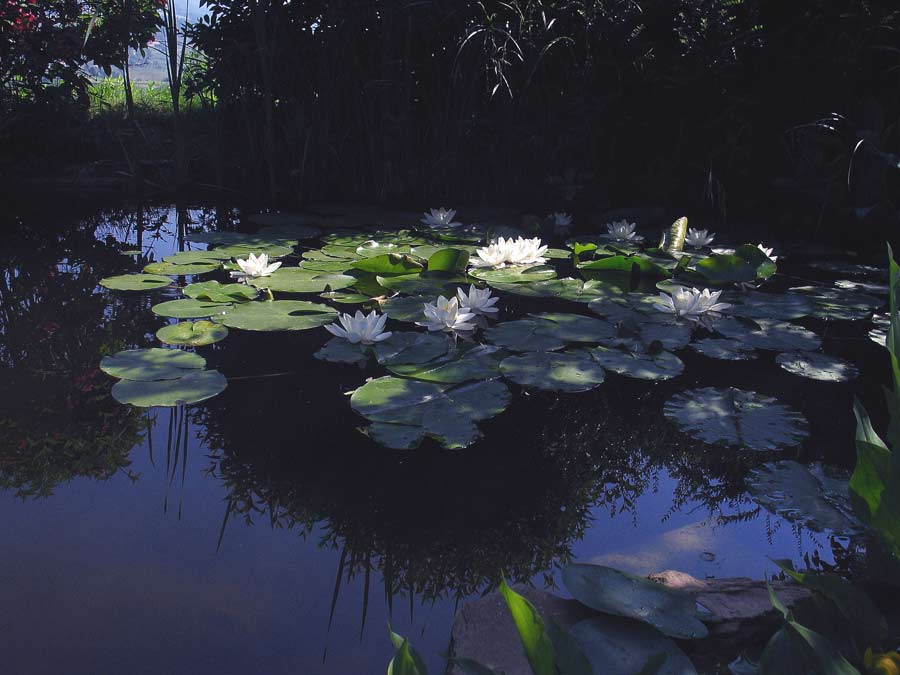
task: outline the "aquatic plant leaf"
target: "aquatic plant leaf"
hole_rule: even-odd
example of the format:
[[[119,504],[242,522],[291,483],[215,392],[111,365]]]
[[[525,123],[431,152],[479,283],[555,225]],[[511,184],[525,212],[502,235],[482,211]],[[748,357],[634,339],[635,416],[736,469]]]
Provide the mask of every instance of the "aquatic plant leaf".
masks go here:
[[[223,284],[214,280],[186,285],[182,292],[189,298],[204,301],[222,303],[241,302],[255,299],[259,292],[254,288],[245,284],[237,283]]]
[[[177,379],[194,370],[205,368],[206,362],[204,358],[194,353],[175,349],[150,348],[125,350],[103,358],[99,366],[102,371],[114,377],[131,380],[150,381]]]
[[[435,439],[443,446],[451,449],[465,447],[475,441],[481,434],[475,422],[495,416],[506,408],[511,398],[508,388],[497,380],[483,381],[454,386],[388,376],[370,380],[351,394],[351,407],[358,413],[371,421],[415,427],[421,427],[425,434]]]
[[[535,319],[523,319],[509,322],[500,323],[485,330],[484,335],[487,340],[495,344],[514,351],[551,351],[565,347],[566,341],[553,334],[542,333],[541,329],[548,329],[547,322]]]
[[[585,352],[562,353],[538,351],[506,357],[499,366],[503,376],[522,386],[552,391],[569,392],[578,392],[590,390],[603,383],[605,375],[603,368]]]
[[[882,299],[860,292],[832,287],[803,286],[790,289],[791,292],[799,294],[808,299],[813,307],[812,315],[825,320],[859,320],[867,318],[873,311],[884,304]]]
[[[821,347],[821,340],[814,332],[797,325],[783,322],[760,319],[753,320],[730,317],[725,317],[714,321],[710,324],[713,329],[727,338],[733,339],[758,349],[778,351],[815,351]]]
[[[388,365],[388,370],[397,375],[425,381],[447,384],[457,384],[472,380],[484,380],[500,376],[500,348],[490,345],[478,345],[471,348],[455,348],[445,355],[421,364],[404,364]]]
[[[757,268],[738,255],[712,255],[695,263],[694,270],[711,282],[727,283],[734,282],[749,282],[757,279]]]
[[[346,272],[351,269],[352,261],[332,259],[334,260],[303,260],[299,263],[298,268],[306,271],[331,274],[340,274]]]
[[[569,631],[581,647],[595,673],[606,675],[642,675],[645,671],[657,675],[697,675],[692,663],[676,643],[652,628],[636,621],[612,616],[599,615],[593,618],[582,620]],[[652,669],[652,664],[658,664],[656,670]],[[647,671],[647,665],[651,663],[651,669]]]
[[[415,295],[413,296],[396,296],[386,300],[381,303],[381,310],[391,318],[397,320],[407,322],[413,322],[423,320],[423,308],[425,303],[434,302],[434,297],[430,295]]]
[[[451,274],[464,273],[469,261],[470,255],[469,251],[461,248],[443,248],[436,251],[428,258],[427,265],[427,269],[429,273],[438,273]]]
[[[188,319],[197,318],[206,318],[221,314],[232,305],[228,303],[206,301],[191,299],[179,299],[163,302],[153,306],[150,310],[156,315],[168,318]]]
[[[746,345],[736,340],[728,339],[706,338],[701,340],[694,342],[689,345],[694,351],[707,357],[722,360],[751,360],[757,358],[757,354],[752,346]]]
[[[805,352],[803,353],[782,353],[777,355],[776,362],[781,368],[792,374],[816,380],[836,382],[844,382],[852,380],[859,376],[859,372],[855,365],[844,359],[816,352]]]
[[[423,295],[430,296],[428,301],[433,302],[437,296],[442,295],[449,298],[455,296],[458,285],[469,283],[465,277],[449,277],[441,275],[430,276],[421,274],[413,274],[389,277],[377,276],[376,281],[385,288],[410,295]]]
[[[732,315],[751,319],[788,320],[800,318],[812,314],[814,310],[812,303],[802,295],[797,293],[789,293],[779,294],[750,291],[745,293],[735,294],[726,298],[732,305],[728,313]]]
[[[408,641],[407,639],[392,630],[389,623],[389,633],[391,641],[395,649],[401,650],[405,645],[413,662],[417,675],[427,675],[427,669],[424,661],[420,655]],[[388,674],[391,675],[390,666]]]
[[[264,245],[258,245],[235,244],[214,249],[215,250],[230,257],[238,259],[246,259],[251,253],[258,257],[260,254],[266,254],[270,259],[283,257],[293,253],[293,245],[287,245],[274,244]]]
[[[423,265],[410,256],[390,253],[392,254],[382,254],[356,261],[352,264],[351,268],[375,274],[379,276],[400,276],[420,273],[424,269]]]
[[[372,440],[381,445],[393,449],[403,450],[417,448],[425,437],[425,431],[422,427],[378,422],[373,422],[363,430]]]
[[[748,491],[754,501],[774,513],[814,531],[830,531],[840,535],[852,534],[860,529],[860,523],[853,515],[849,492],[849,482],[827,477],[821,465],[813,465],[809,468],[793,460],[786,460],[766,464],[750,471],[746,482]]]
[[[605,369],[634,379],[651,380],[666,380],[680,375],[684,370],[684,364],[677,356],[669,352],[663,351],[653,354],[601,347],[596,347],[588,350],[593,359]]]
[[[377,362],[382,365],[391,366],[426,364],[446,354],[451,346],[451,341],[444,333],[399,332],[394,331],[391,337],[373,346]]]
[[[499,592],[505,599],[526,655],[534,675],[557,675],[556,657],[554,646],[545,629],[543,620],[536,608],[525,598],[511,589],[504,579],[499,586]]]
[[[529,266],[515,266],[496,269],[486,268],[477,268],[470,270],[469,274],[474,278],[484,281],[490,285],[497,283],[509,284],[514,283],[528,283],[544,281],[557,277],[554,267],[544,265],[531,265]]]
[[[228,260],[229,256],[217,250],[196,250],[194,251],[182,251],[163,257],[163,262],[167,263],[180,265],[201,263],[204,264],[220,264],[220,261]]]
[[[221,261],[212,261],[210,262],[199,262],[188,264],[175,264],[167,262],[156,262],[146,265],[143,269],[144,273],[154,275],[186,276],[197,275],[216,271],[222,267]]]
[[[545,258],[562,260],[569,259],[572,255],[572,251],[563,249],[555,248],[548,248],[543,255]]]
[[[720,443],[755,450],[771,450],[796,445],[808,436],[808,422],[801,413],[773,398],[740,389],[707,387],[685,391],[675,395],[664,406],[664,415],[674,421],[682,431],[705,443]]]
[[[286,268],[282,267],[274,271],[270,276],[264,277],[250,278],[249,283],[255,287],[268,289],[274,292],[295,293],[319,293],[329,290],[341,290],[357,283],[357,278],[348,275],[326,274],[314,272],[300,268]]]
[[[166,344],[195,347],[209,345],[220,341],[227,337],[229,331],[225,326],[204,320],[197,321],[183,321],[165,326],[157,331],[156,336],[160,341]]]
[[[617,287],[602,280],[585,280],[570,278],[561,278],[524,284],[518,283],[505,283],[495,282],[490,285],[497,290],[527,297],[556,298],[577,302],[587,303],[602,298],[623,296],[623,291]]]
[[[601,258],[576,265],[579,269],[597,272],[605,272],[625,274],[637,274],[653,278],[660,278],[669,276],[669,272],[659,264],[642,255],[618,255]]]
[[[171,285],[173,281],[170,277],[151,274],[129,274],[103,278],[98,283],[105,288],[112,290],[129,291],[140,291],[153,290]]]
[[[334,291],[330,291],[319,294],[320,298],[341,304],[360,304],[368,302],[372,299],[368,296],[357,293]]]
[[[636,620],[652,626],[665,635],[681,639],[694,639],[706,637],[708,633],[707,628],[698,617],[696,602],[690,595],[659,583],[605,566],[588,564],[571,564],[562,571],[562,579],[566,588],[576,600],[596,611]]]
[[[226,309],[216,317],[217,321],[231,328],[258,331],[280,331],[305,330],[319,327],[332,322],[337,316],[336,310],[324,304],[304,301],[282,300],[237,304]]]
[[[230,231],[212,231],[210,232],[203,232],[187,233],[186,238],[190,242],[205,243],[217,246],[223,246],[239,245],[247,248],[277,246],[294,247],[298,242],[294,238],[277,235],[270,235],[259,233],[245,233]]]
[[[199,370],[176,379],[149,382],[147,381],[121,380],[112,387],[112,396],[121,403],[141,407],[168,407],[199,402],[213,397],[225,389],[227,385],[226,378],[216,370]]]
[[[361,367],[367,365],[369,358],[369,352],[366,346],[359,344],[354,344],[342,338],[335,337],[330,340],[314,354],[315,358],[325,361],[337,363],[344,363],[357,365]]]
[[[538,327],[537,332],[541,334],[556,337],[567,342],[583,342],[596,343],[612,338],[616,333],[615,327],[609,322],[599,319],[571,313],[553,312],[538,313],[528,315],[537,320],[547,323]]]

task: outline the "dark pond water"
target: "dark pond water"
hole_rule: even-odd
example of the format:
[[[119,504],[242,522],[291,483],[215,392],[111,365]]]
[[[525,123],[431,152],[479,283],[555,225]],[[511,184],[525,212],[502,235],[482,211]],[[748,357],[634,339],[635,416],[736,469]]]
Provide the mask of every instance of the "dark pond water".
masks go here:
[[[109,396],[113,380],[96,368],[103,354],[155,344],[154,332],[166,322],[148,310],[167,293],[118,294],[98,287],[99,278],[139,268],[122,250],[137,248],[156,259],[187,246],[179,231],[230,225],[233,209],[123,208],[83,214],[51,205],[11,219],[0,247],[0,538],[2,671],[12,673],[383,673],[391,653],[386,623],[410,637],[438,673],[457,602],[493,587],[502,571],[510,578],[551,585],[568,560],[595,561],[642,573],[677,568],[699,577],[771,574],[770,557],[828,563],[841,560],[846,542],[797,527],[755,505],[745,494],[743,480],[749,467],[780,456],[847,466],[853,462],[851,398],[858,394],[877,411],[884,353],[856,325],[837,321],[826,328],[826,350],[857,362],[864,376],[846,385],[800,379],[775,367],[772,354],[750,362],[716,362],[684,350],[685,374],[657,384],[609,375],[603,387],[583,394],[519,393],[508,411],[483,424],[484,439],[462,451],[447,451],[430,442],[415,452],[387,451],[357,431],[364,421],[350,409],[345,394],[374,374],[312,357],[330,336],[322,329],[273,335],[234,330],[226,340],[198,351],[230,380],[221,396],[183,410],[129,408]],[[669,396],[691,386],[734,386],[772,395],[802,411],[811,422],[811,436],[800,448],[781,453],[756,453],[707,447],[676,431],[660,412]]]

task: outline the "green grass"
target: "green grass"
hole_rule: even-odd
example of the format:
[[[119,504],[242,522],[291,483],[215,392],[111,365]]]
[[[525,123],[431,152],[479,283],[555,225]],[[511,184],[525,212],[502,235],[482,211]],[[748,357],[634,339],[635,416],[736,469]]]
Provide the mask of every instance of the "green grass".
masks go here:
[[[124,79],[120,77],[106,77],[94,79],[89,88],[90,102],[90,112],[92,117],[101,116],[108,113],[125,112],[125,92]],[[167,83],[163,82],[145,82],[132,84],[136,111],[140,114],[147,114],[164,115],[171,112],[171,101]],[[196,99],[182,97],[181,104],[182,110],[187,111],[194,107],[200,107],[200,102]]]

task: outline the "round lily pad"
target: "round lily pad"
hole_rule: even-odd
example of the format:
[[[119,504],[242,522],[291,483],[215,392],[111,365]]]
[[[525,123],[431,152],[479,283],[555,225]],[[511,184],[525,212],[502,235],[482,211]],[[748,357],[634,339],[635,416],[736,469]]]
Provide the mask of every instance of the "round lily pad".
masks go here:
[[[816,352],[807,352],[805,353],[781,353],[776,358],[776,363],[787,372],[812,379],[835,382],[845,382],[856,378],[860,374],[855,365],[843,359]]]
[[[99,284],[108,289],[126,291],[142,291],[158,289],[172,284],[173,280],[169,277],[153,274],[128,274],[109,277],[100,280]]]
[[[166,301],[153,306],[150,310],[156,315],[169,318],[187,319],[194,318],[206,318],[220,314],[231,304],[218,302],[211,302],[192,299],[177,299],[179,300]]]
[[[222,340],[227,336],[229,331],[225,326],[205,320],[195,321],[185,321],[165,326],[159,329],[156,334],[157,338],[162,342],[167,344],[194,347],[208,345]]]
[[[821,347],[821,340],[815,333],[798,325],[782,322],[762,319],[750,320],[742,320],[730,317],[717,320],[711,324],[713,329],[727,338],[733,339],[758,349],[781,351],[815,351]]]
[[[808,436],[808,422],[801,413],[773,398],[756,393],[733,388],[720,388],[709,387],[681,392],[665,403],[664,414],[678,425],[681,430],[706,443],[720,443],[761,451],[774,450],[784,447],[797,445]]]
[[[189,264],[175,264],[168,262],[157,262],[148,264],[144,268],[144,272],[148,274],[179,276],[186,276],[202,274],[211,272],[221,268],[221,262],[197,262]]]
[[[590,355],[604,368],[621,375],[636,379],[649,380],[666,380],[680,375],[684,370],[684,363],[675,355],[666,351],[650,354],[617,349],[609,349],[602,347],[597,347],[589,350]]]
[[[553,334],[542,333],[541,328],[546,329],[548,326],[547,322],[536,319],[524,319],[520,320],[501,323],[485,330],[484,334],[486,339],[495,344],[514,351],[551,351],[565,347],[565,340]]]
[[[206,362],[204,358],[194,353],[175,349],[151,348],[127,350],[102,358],[99,368],[111,376],[123,379],[141,381],[151,381],[177,379],[194,370],[205,368]]]
[[[321,293],[327,290],[339,290],[350,286],[356,283],[357,279],[351,276],[315,272],[300,268],[286,268],[282,267],[267,277],[250,278],[249,283],[258,288],[266,288],[275,292],[298,293]]]
[[[182,292],[189,298],[204,301],[222,303],[241,302],[251,300],[258,296],[258,291],[254,288],[245,284],[239,283],[222,284],[214,280],[186,285]]]
[[[711,358],[722,360],[751,360],[756,358],[756,353],[753,347],[734,340],[728,339],[706,338],[690,344],[691,348],[698,353]]]
[[[614,337],[616,333],[615,326],[608,322],[597,318],[568,313],[556,312],[545,312],[529,316],[547,323],[537,329],[540,334],[556,337],[567,342],[580,342],[597,343]]]
[[[322,326],[332,322],[337,317],[337,311],[326,305],[307,301],[278,300],[270,301],[243,303],[226,308],[215,320],[229,327],[247,330],[261,331],[306,330]]]
[[[375,356],[379,364],[390,366],[413,365],[425,364],[445,355],[451,347],[451,340],[444,334],[393,331],[391,337],[374,345]]]
[[[605,374],[603,368],[586,353],[529,352],[525,354],[510,356],[503,360],[500,366],[503,376],[523,386],[537,388],[551,391],[578,392],[590,390],[603,383]]]
[[[477,268],[470,270],[470,275],[489,284],[498,283],[525,283],[545,281],[556,277],[556,272],[553,267],[546,265],[532,265],[530,266],[516,266],[497,269],[485,268]]]
[[[176,379],[150,382],[144,381],[121,380],[112,387],[112,396],[121,403],[141,407],[169,407],[200,402],[221,393],[227,386],[226,378],[216,370],[201,370]]]
[[[478,345],[473,347],[455,348],[449,353],[424,363],[389,365],[388,369],[395,374],[420,380],[448,384],[457,384],[468,381],[490,379],[499,375],[499,357],[501,350],[497,347],[490,345]]]
[[[223,247],[214,250],[231,258],[246,259],[251,253],[258,257],[260,254],[266,254],[270,259],[283,257],[293,253],[293,247],[289,245],[272,244],[262,245],[235,244]]]
[[[217,250],[198,250],[194,251],[183,251],[163,257],[163,261],[167,263],[180,265],[201,263],[208,264],[217,264],[217,261],[228,260],[229,256]]]
[[[623,292],[616,286],[601,280],[590,280],[586,281],[570,278],[563,278],[527,283],[510,283],[492,282],[492,287],[498,290],[528,297],[557,298],[577,302],[587,303],[602,298],[622,296]]]
[[[361,367],[367,365],[369,358],[369,351],[367,346],[360,344],[354,344],[343,338],[334,337],[330,340],[314,354],[315,358],[325,361],[336,363],[344,363],[357,365]]]

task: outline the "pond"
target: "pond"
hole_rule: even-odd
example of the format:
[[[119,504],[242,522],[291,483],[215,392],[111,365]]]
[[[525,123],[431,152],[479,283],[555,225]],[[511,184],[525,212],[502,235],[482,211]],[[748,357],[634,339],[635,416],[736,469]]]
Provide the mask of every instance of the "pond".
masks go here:
[[[392,651],[386,624],[412,639],[438,673],[457,605],[494,588],[501,578],[559,586],[559,570],[570,561],[592,561],[643,574],[674,568],[702,577],[772,575],[775,557],[815,566],[845,565],[854,545],[840,526],[840,509],[818,523],[777,497],[786,484],[753,470],[780,459],[799,471],[820,462],[837,469],[853,466],[853,397],[869,402],[878,421],[886,355],[871,317],[886,301],[882,260],[860,261],[815,247],[779,241],[775,253],[748,254],[734,234],[730,252],[696,249],[687,265],[653,246],[661,224],[637,223],[647,242],[601,237],[606,228],[578,228],[573,235],[513,231],[522,222],[497,213],[463,228],[430,228],[415,214],[331,206],[304,215],[255,217],[231,206],[121,206],[91,211],[44,203],[13,216],[3,239],[0,329],[0,507],[5,618],[0,621],[5,668],[14,673],[383,673]],[[475,331],[427,331],[422,304],[487,281],[499,311],[474,317]],[[660,292],[679,293],[669,276],[697,280],[701,261],[709,259],[708,283],[727,282],[721,315],[674,316],[651,305]],[[328,334],[338,312],[356,312],[364,305],[388,312],[390,337],[367,349]],[[487,237],[543,236],[549,247],[527,265],[471,267]],[[271,275],[232,287],[233,259],[266,250],[283,265]],[[187,333],[162,332],[171,341],[211,342],[197,347],[177,347],[179,359],[128,350],[168,347],[155,334],[177,319],[214,320]]]

